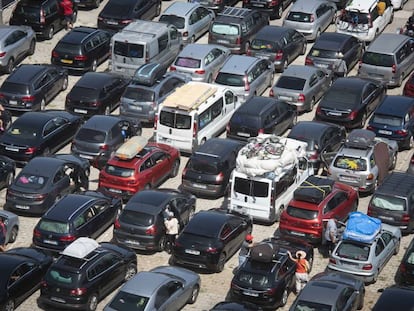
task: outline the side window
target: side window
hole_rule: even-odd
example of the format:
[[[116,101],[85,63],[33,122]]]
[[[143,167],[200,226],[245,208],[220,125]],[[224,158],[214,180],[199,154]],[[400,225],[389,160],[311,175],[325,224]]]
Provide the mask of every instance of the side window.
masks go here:
[[[197,11],[194,11],[190,16],[189,20],[189,24],[191,25],[196,23],[199,19],[199,17]]]
[[[323,15],[325,11],[325,5],[321,5],[318,9],[317,7],[316,14],[316,16],[319,17]]]
[[[252,16],[253,17],[253,21],[256,23],[259,23],[261,19],[261,14],[258,12],[254,12]]]
[[[324,72],[319,70],[318,72],[317,70],[317,75],[319,79],[321,79],[325,77],[325,73]]]
[[[371,153],[370,160],[369,158],[371,168],[375,166],[376,164],[374,157],[373,153],[372,155]]]
[[[86,215],[82,214],[75,218],[73,225],[74,223],[75,228],[79,228],[80,227],[86,222],[85,216]]]
[[[211,122],[217,117],[220,115],[223,109],[223,98],[220,98],[209,108],[199,115],[198,122],[199,129],[201,129],[208,125]]]
[[[150,158],[146,160],[142,166],[141,164],[140,170],[141,172],[152,167],[153,165],[151,158]]]
[[[55,175],[53,181],[55,183],[59,182],[64,176],[66,176],[64,172],[63,173],[63,169],[59,169],[59,170]]]
[[[164,301],[168,300],[169,296],[169,294],[167,285],[163,285],[158,291],[156,295],[154,303],[154,307],[158,309],[163,305]]]
[[[165,159],[167,158],[167,157],[166,153],[162,152],[158,152],[154,153],[151,157],[152,159],[152,163],[154,163],[154,166],[161,162]]]
[[[382,240],[383,240],[385,245],[388,245],[392,239],[392,235],[389,233],[388,232],[384,232],[381,236]]]
[[[406,57],[407,56],[406,53],[406,49],[403,47],[402,47],[396,52],[396,56],[397,62],[398,64],[402,62]]]
[[[171,27],[169,30],[170,39],[172,40],[176,40],[178,36],[178,31],[175,27]]]
[[[164,34],[158,38],[159,49],[159,53],[160,52],[164,50],[168,47],[168,34],[166,33]]]
[[[311,78],[310,79],[309,83],[310,87],[312,87],[316,85],[318,81],[318,78],[316,74],[313,74]]]
[[[53,131],[57,129],[58,126],[53,121],[54,120],[49,121],[45,126],[43,132],[43,136],[46,136],[53,132]]]
[[[374,6],[372,10],[370,16],[371,14],[371,20],[374,21],[379,17],[378,9],[377,6]]]
[[[212,51],[205,56],[204,61],[204,62],[206,66],[215,60],[218,56],[214,55],[214,50]]]
[[[211,53],[213,54],[214,58],[215,59],[219,57],[224,53],[223,50],[221,50],[216,48],[212,50]]]
[[[227,90],[225,94],[224,98],[225,96],[225,101],[226,105],[229,105],[234,104],[234,94],[232,92],[228,91]]]
[[[96,212],[96,214],[99,214],[108,209],[110,205],[103,202],[97,202],[94,206],[94,208]]]
[[[376,88],[374,84],[369,84],[364,91],[363,96],[363,100],[365,100],[374,92]]]
[[[350,298],[353,292],[352,288],[346,287],[342,292],[336,304],[336,309],[339,310],[344,310],[346,305],[346,304]]]
[[[232,231],[231,227],[227,224],[225,224],[220,233],[220,238],[222,239],[226,239],[228,236]]]
[[[377,256],[383,251],[385,247],[384,242],[380,239],[378,239],[377,242],[375,249],[375,255]]]
[[[46,74],[40,78],[35,84],[35,89],[38,89],[48,84],[50,80],[50,78],[48,74]]]

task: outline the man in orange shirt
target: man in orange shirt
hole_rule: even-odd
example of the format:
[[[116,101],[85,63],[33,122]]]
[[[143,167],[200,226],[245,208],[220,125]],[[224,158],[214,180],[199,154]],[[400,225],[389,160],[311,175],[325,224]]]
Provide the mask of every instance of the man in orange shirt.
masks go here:
[[[300,250],[296,252],[296,259],[292,257],[292,255],[289,250],[287,253],[289,257],[291,260],[296,262],[296,270],[295,274],[296,282],[296,294],[300,294],[299,293],[305,286],[309,280],[309,275],[308,275],[310,268],[309,263],[306,259],[306,254],[305,252]]]

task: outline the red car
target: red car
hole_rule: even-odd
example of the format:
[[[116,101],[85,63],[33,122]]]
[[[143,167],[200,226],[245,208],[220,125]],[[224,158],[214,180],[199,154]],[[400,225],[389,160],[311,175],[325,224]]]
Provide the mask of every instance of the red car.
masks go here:
[[[149,143],[141,136],[135,136],[121,146],[109,160],[100,172],[99,177],[99,188],[103,193],[127,200],[137,192],[143,189],[149,189],[158,185],[167,178],[174,177],[178,174],[180,163],[180,152],[175,148],[166,144],[154,143]]]
[[[299,237],[308,241],[313,244],[321,243],[323,231],[324,221],[337,216],[340,221],[345,221],[350,213],[357,210],[359,198],[357,190],[350,186],[326,178],[314,176],[309,176],[294,193],[294,197],[289,203],[288,207],[282,212],[279,227],[281,233]]]
[[[409,78],[406,83],[403,89],[403,95],[405,96],[414,97],[414,72]]]

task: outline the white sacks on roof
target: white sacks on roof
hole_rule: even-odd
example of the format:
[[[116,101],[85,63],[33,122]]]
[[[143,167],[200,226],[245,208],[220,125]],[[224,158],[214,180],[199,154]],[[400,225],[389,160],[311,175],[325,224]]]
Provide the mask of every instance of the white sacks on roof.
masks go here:
[[[249,139],[247,145],[240,150],[236,162],[236,170],[250,176],[259,176],[273,171],[276,175],[280,175],[284,172],[287,171],[297,164],[300,158],[306,156],[306,149],[308,143],[289,138],[266,134],[262,134],[257,137]]]

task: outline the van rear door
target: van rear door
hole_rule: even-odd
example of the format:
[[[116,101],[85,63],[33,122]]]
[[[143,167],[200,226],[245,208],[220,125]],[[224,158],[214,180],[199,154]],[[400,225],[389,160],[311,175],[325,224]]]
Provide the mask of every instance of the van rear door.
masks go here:
[[[112,50],[112,72],[125,76],[132,77],[134,74],[137,68],[146,62],[146,45],[142,43],[133,43],[126,40],[114,40]]]

